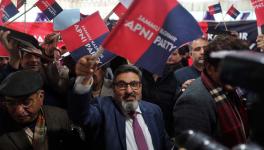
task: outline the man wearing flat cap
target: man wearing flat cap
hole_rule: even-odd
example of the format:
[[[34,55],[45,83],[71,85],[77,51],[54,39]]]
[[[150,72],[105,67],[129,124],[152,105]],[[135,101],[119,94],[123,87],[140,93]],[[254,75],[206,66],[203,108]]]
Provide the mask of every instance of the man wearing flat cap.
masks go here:
[[[72,137],[70,133],[71,124],[66,112],[60,108],[49,106],[43,106],[44,90],[42,90],[43,82],[42,78],[39,73],[31,70],[22,70],[10,74],[0,85],[1,106],[0,113],[0,150],[27,150],[36,149],[40,150],[57,149],[64,149],[67,144],[73,142],[70,138]]]
[[[40,72],[44,80],[45,98],[44,104],[47,105],[57,106],[62,108],[66,108],[67,103],[62,99],[66,99],[65,95],[66,95],[68,88],[70,82],[67,75],[67,70],[66,75],[62,77],[60,73],[63,67],[59,67],[49,59],[43,56],[42,50],[38,44],[38,42],[33,36],[22,33],[21,34],[28,38],[15,38],[11,36],[13,32],[12,30],[6,31],[0,30],[0,41],[8,51],[10,55],[10,61],[5,67],[0,70],[0,81],[7,77],[10,73],[20,70],[24,69],[28,69]],[[43,60],[48,60],[46,65]]]

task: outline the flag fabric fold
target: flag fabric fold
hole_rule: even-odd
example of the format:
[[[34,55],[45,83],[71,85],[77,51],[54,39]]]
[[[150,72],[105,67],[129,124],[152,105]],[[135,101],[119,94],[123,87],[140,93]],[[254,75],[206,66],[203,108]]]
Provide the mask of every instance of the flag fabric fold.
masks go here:
[[[62,31],[60,31],[62,38],[71,55],[76,61],[83,56],[88,54],[93,55],[98,51],[100,46],[105,38],[109,32],[109,30],[100,16],[98,12],[95,13],[84,18],[84,19],[77,23]],[[112,53],[106,50],[105,50],[101,56],[99,58],[99,63],[104,64],[111,60],[111,59],[115,57]]]
[[[40,12],[41,13],[38,13],[36,18],[35,21],[36,22],[46,22],[50,20],[46,17],[46,15]]]
[[[219,3],[216,4],[208,6],[209,11],[211,15],[217,14],[218,13],[222,13],[222,11],[221,4]]]
[[[17,9],[21,8],[23,6],[26,1],[27,0],[17,0]]]
[[[113,11],[120,19],[122,17],[127,10],[127,9],[120,1],[115,7],[113,10]]]
[[[61,12],[63,11],[63,10],[58,3],[54,0],[39,0],[34,4],[49,18],[47,19],[51,20],[55,17]]]
[[[242,14],[240,20],[248,20],[246,19],[250,16],[250,12],[245,12],[243,13]]]
[[[0,4],[0,8],[1,20],[3,23],[7,21],[19,12],[15,5],[9,0],[2,0]]]
[[[252,6],[254,7],[257,20],[257,25],[260,26],[264,25],[264,0],[251,0]]]
[[[228,9],[227,14],[234,19],[235,19],[239,16],[240,12],[241,11],[238,11],[233,5]]]
[[[127,59],[134,64],[156,74],[162,75],[166,60],[173,51],[182,45],[195,39],[202,36],[201,30],[198,24],[191,14],[175,0],[143,0],[145,1],[135,0],[110,34],[104,42],[103,47],[114,53]]]
[[[206,11],[206,13],[203,19],[203,20],[207,21],[211,20],[209,21],[214,21],[215,19],[213,15],[210,15],[212,14],[208,11]]]

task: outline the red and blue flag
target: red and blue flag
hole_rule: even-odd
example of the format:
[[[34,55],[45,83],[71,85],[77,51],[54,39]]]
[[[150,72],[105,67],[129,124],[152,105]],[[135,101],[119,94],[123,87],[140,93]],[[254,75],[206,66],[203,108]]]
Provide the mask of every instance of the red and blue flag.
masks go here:
[[[7,21],[19,12],[15,5],[9,0],[2,0],[0,4],[0,8],[1,14],[0,12],[1,16],[1,19],[3,23]]]
[[[51,20],[55,17],[61,12],[63,11],[63,10],[58,3],[54,0],[39,0],[35,5],[47,16],[49,20]]]
[[[240,13],[240,11],[238,11],[233,5],[228,9],[227,14],[234,19],[236,19]]]
[[[95,13],[84,18],[84,19],[77,23],[62,31],[60,31],[62,38],[71,55],[76,61],[81,57],[88,54],[93,55],[98,51],[100,46],[107,35],[108,33],[109,35],[109,30],[100,16],[98,12]],[[106,50],[105,50],[101,56],[99,56],[99,60],[101,64],[103,64],[111,60],[116,55],[114,55],[110,52]]]
[[[211,15],[217,14],[218,13],[222,13],[222,11],[221,4],[219,3],[216,4],[208,6],[209,11]]]
[[[173,51],[183,45],[202,36],[201,30],[198,24],[191,14],[175,0],[135,0],[110,34],[104,42],[103,47],[118,55],[128,59],[132,63],[149,71],[157,74],[162,75],[166,60]]]

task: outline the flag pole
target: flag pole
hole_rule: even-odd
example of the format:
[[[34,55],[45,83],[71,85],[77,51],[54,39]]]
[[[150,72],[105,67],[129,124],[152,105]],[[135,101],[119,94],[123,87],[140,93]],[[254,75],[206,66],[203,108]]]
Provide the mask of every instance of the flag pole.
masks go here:
[[[36,6],[35,3],[34,5],[24,12],[15,18],[11,21],[4,24],[4,26],[6,26],[12,23],[22,16],[23,15],[28,12]]]
[[[101,56],[104,51],[104,47],[103,49],[102,44],[98,49],[97,51],[94,55],[95,58],[97,59]]]
[[[27,17],[26,12],[24,15],[24,32],[27,33],[27,29],[26,31],[27,26],[26,23]],[[25,0],[24,3],[24,12],[26,11],[27,5],[27,0]]]
[[[106,22],[114,12],[112,11],[104,18],[104,22]]]
[[[224,18],[226,17],[226,13],[224,17],[222,13],[222,15],[223,21],[226,29],[227,31],[226,23],[225,25]],[[219,21],[215,28],[216,29],[220,24],[220,23]]]
[[[262,31],[261,26],[259,26],[257,27],[258,35],[262,35]]]

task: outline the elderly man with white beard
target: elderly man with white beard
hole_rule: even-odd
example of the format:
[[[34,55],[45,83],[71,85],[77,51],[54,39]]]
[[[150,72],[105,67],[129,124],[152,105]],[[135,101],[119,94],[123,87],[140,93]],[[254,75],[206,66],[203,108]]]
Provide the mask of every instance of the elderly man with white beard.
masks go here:
[[[137,67],[130,65],[126,65],[120,66],[115,72],[112,87],[114,96],[103,97],[99,97],[92,99],[90,90],[94,79],[92,77],[94,72],[97,68],[96,58],[92,56],[88,55],[81,58],[76,65],[76,73],[78,77],[75,82],[75,89],[69,102],[69,114],[72,120],[82,125],[83,125],[89,147],[93,149],[120,150],[163,150],[170,149],[171,145],[164,127],[164,123],[161,110],[158,106],[141,100],[142,85],[141,82],[141,72]]]

